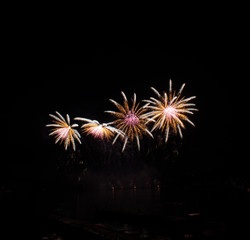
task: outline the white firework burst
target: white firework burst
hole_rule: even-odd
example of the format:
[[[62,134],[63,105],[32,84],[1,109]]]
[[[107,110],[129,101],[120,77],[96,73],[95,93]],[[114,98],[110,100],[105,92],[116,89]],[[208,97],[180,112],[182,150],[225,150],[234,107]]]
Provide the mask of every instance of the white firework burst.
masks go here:
[[[64,118],[60,113],[56,111],[56,114],[57,116],[50,114],[48,115],[53,118],[52,122],[54,123],[46,125],[46,127],[53,127],[52,130],[52,132],[48,135],[56,137],[55,138],[55,143],[64,143],[65,150],[67,150],[68,146],[71,145],[72,145],[74,152],[76,149],[75,143],[75,139],[81,144],[80,138],[81,138],[80,134],[79,133],[76,129],[73,128],[78,127],[78,124],[74,124],[70,125],[70,118],[68,114],[66,114],[66,116],[67,122]]]
[[[169,90],[168,94],[164,91],[162,96],[155,88],[151,87],[151,88],[158,98],[150,97],[150,100],[142,100],[148,103],[148,105],[143,106],[149,110],[149,112],[145,114],[147,118],[148,117],[154,122],[153,126],[151,130],[152,132],[156,129],[161,129],[165,134],[165,142],[167,142],[169,134],[171,128],[176,135],[178,131],[181,138],[183,137],[182,133],[181,128],[185,129],[184,121],[189,123],[194,126],[195,126],[193,122],[188,118],[187,114],[193,114],[193,111],[198,111],[198,109],[194,108],[195,104],[188,102],[197,97],[196,96],[188,97],[190,98],[181,97],[181,94],[184,89],[185,83],[182,85],[177,94],[175,91],[172,91],[172,82],[170,79],[169,84]]]

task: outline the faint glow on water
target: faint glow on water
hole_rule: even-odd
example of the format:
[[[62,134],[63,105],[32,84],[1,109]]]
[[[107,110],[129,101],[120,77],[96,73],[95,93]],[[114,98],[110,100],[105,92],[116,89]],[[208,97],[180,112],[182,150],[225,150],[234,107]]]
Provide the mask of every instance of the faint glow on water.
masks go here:
[[[183,201],[183,196],[186,196],[186,191],[183,192],[179,189],[169,189],[166,194],[162,192],[162,187],[160,182],[155,181],[156,185],[151,185],[138,186],[138,184],[133,183],[126,185],[120,183],[116,185],[111,185],[107,188],[105,186],[95,189],[89,189],[75,192],[75,195],[67,194],[67,196],[62,202],[60,215],[69,217],[69,218],[84,221],[82,222],[94,223],[94,227],[101,224],[106,228],[116,232],[116,234],[125,234],[132,237],[132,235],[142,239],[150,239],[152,234],[152,229],[145,226],[139,226],[145,217],[146,220],[149,216],[160,220],[162,217],[171,216],[180,219],[185,215],[184,211],[185,205]],[[186,233],[183,232],[182,238],[187,239],[192,239],[192,234],[188,232]],[[153,221],[155,220],[150,220],[154,224],[159,224]],[[136,224],[131,222],[136,221]],[[135,219],[142,219],[138,221]]]
[[[76,198],[77,202],[75,211],[78,218],[87,219],[91,218],[97,214],[94,213],[101,211],[106,211],[130,213],[138,213],[151,214],[159,211],[159,207],[162,205],[161,201],[160,192],[160,188],[159,184],[155,189],[149,188],[138,188],[135,184],[130,188],[118,188],[112,185],[110,189],[101,189],[94,191],[86,193],[82,192],[77,193]]]
[[[42,240],[63,240],[63,238],[56,233],[52,232],[54,233],[49,233],[45,234],[39,238]]]

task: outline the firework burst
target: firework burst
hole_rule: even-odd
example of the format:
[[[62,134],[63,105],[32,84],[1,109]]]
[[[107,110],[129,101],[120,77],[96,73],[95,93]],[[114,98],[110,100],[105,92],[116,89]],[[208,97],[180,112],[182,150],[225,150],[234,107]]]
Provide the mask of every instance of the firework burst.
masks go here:
[[[109,100],[116,106],[119,111],[120,112],[110,111],[104,111],[111,114],[115,117],[117,118],[113,123],[116,128],[119,129],[120,132],[118,132],[113,142],[114,144],[117,139],[121,135],[124,140],[124,142],[122,150],[123,152],[129,139],[132,142],[135,138],[136,140],[139,151],[140,149],[140,143],[139,139],[143,136],[141,135],[147,134],[153,137],[151,133],[147,128],[146,124],[150,121],[146,115],[144,113],[146,112],[146,108],[142,107],[139,107],[139,102],[137,105],[136,102],[136,94],[134,94],[134,97],[132,102],[132,106],[130,109],[129,106],[128,101],[126,95],[122,92],[121,92],[124,102],[123,106],[112,99]],[[125,134],[123,135],[120,133],[121,132]]]
[[[164,92],[162,96],[155,88],[151,87],[151,88],[157,96],[159,98],[157,99],[150,97],[150,100],[142,100],[148,103],[148,105],[145,105],[145,108],[149,109],[149,112],[145,115],[151,119],[154,123],[151,131],[154,131],[156,129],[161,129],[165,134],[165,142],[167,142],[170,129],[172,128],[175,134],[179,133],[180,137],[183,137],[181,130],[181,128],[185,129],[184,122],[185,121],[189,123],[194,126],[194,123],[188,118],[187,114],[193,114],[192,110],[193,111],[198,111],[198,109],[194,108],[195,104],[193,103],[189,103],[190,99],[191,100],[197,97],[196,96],[188,97],[190,98],[181,97],[181,94],[184,88],[185,83],[182,85],[177,94],[175,91],[172,91],[172,82],[170,79],[169,84],[169,93]]]
[[[73,128],[78,127],[78,124],[76,124],[70,125],[70,118],[68,114],[66,115],[67,123],[66,121],[62,115],[58,112],[56,110],[56,114],[57,116],[50,114],[48,115],[53,118],[52,122],[54,123],[46,125],[46,127],[53,127],[52,132],[48,135],[55,136],[55,143],[58,143],[60,140],[60,145],[63,141],[64,143],[65,150],[67,150],[68,146],[71,145],[72,145],[74,152],[76,148],[75,145],[75,138],[81,145],[80,137],[81,137],[77,130]]]
[[[83,131],[83,133],[86,133],[87,135],[91,135],[95,138],[104,139],[110,140],[109,139],[114,136],[115,132],[116,133],[124,134],[122,132],[115,128],[109,125],[113,124],[111,123],[106,123],[100,124],[97,120],[93,120],[85,118],[78,117],[73,119],[86,122],[88,123],[83,124],[81,127]]]

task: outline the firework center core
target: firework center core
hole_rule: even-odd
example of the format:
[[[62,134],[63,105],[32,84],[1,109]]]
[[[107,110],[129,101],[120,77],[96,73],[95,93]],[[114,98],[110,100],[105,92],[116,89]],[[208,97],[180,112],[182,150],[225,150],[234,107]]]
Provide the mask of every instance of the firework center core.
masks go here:
[[[92,134],[97,137],[99,137],[103,136],[103,128],[101,125],[91,130]]]
[[[131,125],[135,125],[139,123],[139,119],[136,115],[136,114],[131,111],[129,111],[127,115],[126,114],[124,121],[125,119],[126,124]]]
[[[166,116],[170,118],[174,116],[176,116],[177,111],[174,107],[170,106],[167,106],[163,111],[163,112]]]
[[[71,129],[70,125],[68,128],[62,128],[58,130],[57,134],[60,138],[65,139],[68,137],[69,131]]]

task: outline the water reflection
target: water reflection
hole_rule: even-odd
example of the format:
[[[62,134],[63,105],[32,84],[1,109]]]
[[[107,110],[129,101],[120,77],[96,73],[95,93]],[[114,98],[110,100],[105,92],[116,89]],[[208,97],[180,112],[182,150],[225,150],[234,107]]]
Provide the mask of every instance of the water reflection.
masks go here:
[[[182,237],[179,239],[190,238],[195,233],[191,232],[185,232],[183,225],[186,220],[190,205],[185,199],[187,192],[192,193],[191,189],[179,188],[164,188],[158,180],[156,185],[145,184],[138,187],[135,183],[127,185],[122,184],[102,185],[99,188],[76,191],[72,194],[68,194],[63,198],[61,198],[60,207],[56,212],[56,216],[65,216],[64,223],[68,224],[85,226],[85,230],[95,232],[99,235],[106,234],[114,235],[122,240],[125,234],[130,239],[158,239],[154,237],[159,235],[167,237],[170,234]],[[194,211],[190,216],[198,216],[200,212]]]
[[[161,201],[160,192],[160,188],[137,188],[135,184],[133,187],[129,188],[122,187],[117,189],[114,185],[109,189],[99,189],[88,193],[84,192],[79,192],[74,196],[75,200],[73,198],[72,200],[68,199],[67,201],[72,202],[76,201],[76,207],[75,211],[78,218],[92,220],[94,216],[98,213],[106,211],[107,212],[122,212],[138,214],[138,213],[149,214],[155,214],[160,211]]]
[[[56,233],[52,232],[54,233],[50,233],[42,234],[42,237],[41,235],[40,240],[63,240],[63,238]]]
[[[165,236],[161,239],[166,239],[170,236],[173,239],[200,239],[201,235],[205,239],[211,239],[218,235],[222,237],[227,234],[227,230],[234,231],[237,218],[238,228],[243,229],[246,224],[243,219],[238,218],[239,213],[238,209],[244,210],[246,213],[249,212],[249,204],[250,195],[246,195],[247,191],[243,193],[239,189],[234,189],[226,184],[203,185],[191,184],[183,186],[175,184],[163,184],[157,180],[143,183],[130,180],[125,185],[123,181],[111,181],[106,184],[103,182],[98,185],[94,184],[95,187],[82,187],[72,190],[62,191],[61,194],[57,191],[50,194],[46,194],[48,203],[54,198],[54,204],[50,211],[56,215],[66,217],[64,221],[67,225],[76,220],[84,221],[81,226],[87,226],[86,232],[90,229],[101,234],[104,232],[120,237],[124,234],[138,238],[158,239],[155,236]],[[41,205],[44,204],[44,197],[40,197]]]

